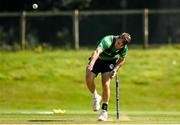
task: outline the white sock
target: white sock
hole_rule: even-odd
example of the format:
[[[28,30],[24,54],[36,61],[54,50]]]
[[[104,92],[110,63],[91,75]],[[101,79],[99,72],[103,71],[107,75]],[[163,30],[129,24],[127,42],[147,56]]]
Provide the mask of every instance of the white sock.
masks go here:
[[[95,99],[98,95],[99,96],[96,90],[96,88],[93,94],[93,96]]]

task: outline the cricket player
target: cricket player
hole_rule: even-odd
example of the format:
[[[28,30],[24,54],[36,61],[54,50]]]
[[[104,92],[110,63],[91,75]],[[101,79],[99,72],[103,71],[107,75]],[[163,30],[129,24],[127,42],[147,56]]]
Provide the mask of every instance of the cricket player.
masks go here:
[[[125,61],[125,57],[127,56],[128,48],[127,43],[128,45],[131,41],[131,37],[129,33],[123,33],[120,35],[116,35],[118,36],[112,35],[110,35],[106,36],[99,41],[97,45],[97,47],[93,52],[86,67],[86,83],[88,88],[92,94],[93,96],[93,109],[94,111],[98,111],[100,108],[100,103],[102,99],[102,108],[99,118],[98,116],[98,121],[105,121],[108,119],[108,115],[107,111],[108,107],[108,103],[110,96],[110,83],[112,79],[116,74],[118,69],[123,65]],[[100,72],[102,76],[102,97],[100,96],[96,90],[94,80],[97,76]]]

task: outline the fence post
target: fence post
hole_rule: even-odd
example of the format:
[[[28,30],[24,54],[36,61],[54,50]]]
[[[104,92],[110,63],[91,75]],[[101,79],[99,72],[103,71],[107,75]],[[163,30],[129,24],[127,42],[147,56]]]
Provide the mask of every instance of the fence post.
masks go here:
[[[79,11],[77,10],[74,11],[73,20],[73,26],[74,40],[74,45],[76,46],[74,46],[77,51],[79,48]]]
[[[20,29],[20,33],[21,43],[22,50],[24,50],[26,46],[26,41],[25,37],[26,31],[26,13],[24,10],[21,14],[20,25],[21,25]]]
[[[144,41],[143,48],[146,48],[144,49],[148,48],[148,44],[149,40],[148,42],[149,34],[148,19],[149,21],[148,16],[148,14],[149,12],[147,8],[145,8],[143,14],[143,25],[144,23],[143,27],[144,37]]]

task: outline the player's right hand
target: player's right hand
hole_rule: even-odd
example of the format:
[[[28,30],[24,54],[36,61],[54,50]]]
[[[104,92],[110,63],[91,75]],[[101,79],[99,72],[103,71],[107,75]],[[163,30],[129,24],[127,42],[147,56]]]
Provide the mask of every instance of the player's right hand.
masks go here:
[[[93,65],[92,67],[89,63],[86,67],[86,68],[88,71],[92,71],[93,67]]]

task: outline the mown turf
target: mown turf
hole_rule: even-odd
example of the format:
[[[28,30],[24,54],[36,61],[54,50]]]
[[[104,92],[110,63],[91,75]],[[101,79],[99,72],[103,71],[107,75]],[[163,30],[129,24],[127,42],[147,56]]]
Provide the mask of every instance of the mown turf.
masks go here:
[[[180,123],[180,114],[137,114],[127,114],[119,118],[122,118],[119,120],[117,120],[115,114],[110,113],[108,121],[103,122],[97,121],[97,113],[83,113],[79,112],[77,113],[73,113],[67,114],[69,113],[61,114],[42,115],[35,114],[31,114],[27,115],[23,114],[0,114],[0,123],[7,124],[13,123],[14,124],[105,124],[124,123],[128,123],[126,124],[133,123],[140,123],[138,124],[147,123],[152,123],[150,124],[157,123],[166,124],[177,123],[175,124]],[[128,119],[123,119],[123,117],[128,117]]]
[[[78,51],[68,50],[64,50],[46,51],[39,53],[31,51],[9,52],[0,52],[0,112],[17,111],[51,111],[54,109],[64,109],[68,111],[87,111],[91,112],[91,101],[92,101],[90,92],[87,89],[85,82],[85,69],[88,59],[92,52],[92,49],[83,49]],[[122,67],[118,73],[120,77],[120,107],[122,111],[180,111],[180,72],[180,49],[172,47],[165,47],[161,48],[157,48],[144,50],[142,49],[130,49],[126,60],[126,64]],[[111,96],[109,104],[109,111],[115,111],[115,82],[113,79],[111,86]],[[100,75],[96,81],[98,92],[101,93]]]

